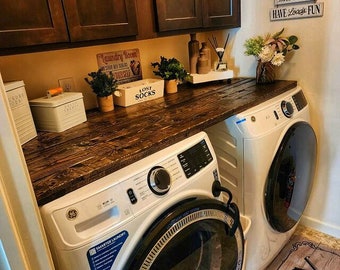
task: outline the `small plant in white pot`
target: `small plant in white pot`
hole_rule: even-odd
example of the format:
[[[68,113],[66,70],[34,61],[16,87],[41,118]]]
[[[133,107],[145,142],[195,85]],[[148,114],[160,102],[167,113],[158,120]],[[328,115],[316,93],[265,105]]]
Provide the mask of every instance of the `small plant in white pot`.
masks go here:
[[[113,93],[116,90],[117,86],[117,80],[115,80],[111,71],[107,74],[101,69],[97,70],[99,71],[87,73],[89,74],[87,75],[92,78],[91,79],[87,78],[85,78],[85,80],[91,87],[93,91],[97,96],[98,105],[100,109],[102,112],[106,112],[114,110]]]
[[[151,64],[153,68],[157,68],[157,70],[153,71],[154,74],[164,79],[165,83],[165,89],[167,93],[173,93],[177,92],[177,84],[188,76],[188,74],[184,67],[180,62],[180,61],[175,58],[168,59],[162,56],[160,56],[160,62],[152,62]]]

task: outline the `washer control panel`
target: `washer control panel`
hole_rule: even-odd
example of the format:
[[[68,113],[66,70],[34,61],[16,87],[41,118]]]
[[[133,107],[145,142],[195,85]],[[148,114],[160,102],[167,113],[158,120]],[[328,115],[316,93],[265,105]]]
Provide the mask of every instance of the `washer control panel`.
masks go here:
[[[202,140],[201,142],[197,144],[185,151],[179,154],[178,157],[179,160],[183,170],[187,178],[189,178],[194,175],[210,163],[213,159],[213,158],[205,141],[206,140]]]
[[[198,180],[201,174],[209,174],[209,176],[204,177],[206,181],[213,181],[214,177],[211,168],[217,168],[217,163],[213,157],[213,149],[209,146],[207,137],[205,137],[195,143],[182,148],[183,149],[175,149],[176,152],[172,155],[164,159],[165,156],[160,155],[159,159],[163,159],[156,162],[151,166],[147,167],[142,171],[125,180],[120,182],[121,190],[126,190],[131,206],[132,212],[136,215],[145,209],[150,207],[159,201],[172,196],[171,194],[180,190],[184,190],[187,185],[191,185]]]

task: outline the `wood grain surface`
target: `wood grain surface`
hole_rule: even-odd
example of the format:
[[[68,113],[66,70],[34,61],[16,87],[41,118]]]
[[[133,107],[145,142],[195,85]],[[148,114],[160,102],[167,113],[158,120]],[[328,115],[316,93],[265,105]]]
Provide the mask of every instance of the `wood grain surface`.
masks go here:
[[[277,81],[273,84],[263,85],[256,85],[255,79],[247,78],[237,78],[228,82],[215,82],[196,85],[186,84],[180,85],[178,93],[169,95],[125,108],[116,106],[114,112],[102,113],[97,110],[87,111],[87,122],[76,126],[61,133],[45,132],[39,132],[37,137],[22,146],[37,200],[40,206],[128,165],[177,142],[197,133],[214,124],[293,88],[297,85],[296,81]]]

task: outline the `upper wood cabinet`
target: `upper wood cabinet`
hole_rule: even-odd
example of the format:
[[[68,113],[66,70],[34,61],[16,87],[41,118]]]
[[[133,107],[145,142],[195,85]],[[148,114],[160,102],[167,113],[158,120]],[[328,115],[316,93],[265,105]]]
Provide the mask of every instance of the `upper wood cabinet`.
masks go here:
[[[165,31],[178,30],[202,27],[202,0],[182,0],[179,4],[179,1],[169,0],[156,0],[157,17],[158,29],[160,31]]]
[[[103,40],[118,41],[147,39],[156,37],[209,29],[231,28],[240,26],[240,0],[16,0],[0,0],[1,11],[0,22],[0,55],[63,47],[72,47],[108,42]]]
[[[203,7],[202,12],[203,16],[203,27],[228,27],[226,28],[238,27],[241,25],[240,4],[240,0],[203,0],[202,7]]]
[[[62,4],[60,0],[24,0],[20,1],[4,0],[0,0],[1,11],[0,22],[0,48],[6,48],[27,46],[41,44],[62,42],[69,41]]]
[[[180,1],[168,0],[156,0],[158,31],[168,31],[189,29],[202,28],[231,28],[240,26],[240,0],[184,0]]]
[[[138,34],[136,13],[135,0],[21,0],[17,1],[7,0],[0,0],[0,5],[2,9],[0,20],[0,48],[8,48],[55,43],[83,41],[132,36]]]
[[[138,34],[137,24],[135,2],[134,0],[63,0],[66,18],[71,41],[81,41],[88,40],[105,39],[119,37],[132,36]]]

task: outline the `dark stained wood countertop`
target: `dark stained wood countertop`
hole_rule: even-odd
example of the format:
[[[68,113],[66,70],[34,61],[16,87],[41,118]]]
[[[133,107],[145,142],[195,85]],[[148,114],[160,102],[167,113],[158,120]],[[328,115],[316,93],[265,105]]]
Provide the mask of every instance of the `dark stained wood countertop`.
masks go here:
[[[195,85],[187,84],[180,85],[178,93],[164,96],[164,97],[125,108],[116,106],[114,112],[104,113],[94,110],[87,112],[87,122],[76,126],[61,133],[47,132],[39,132],[37,137],[23,145],[23,150],[37,200],[38,205],[43,205],[68,193],[154,153],[201,131],[235,114],[250,108],[293,88],[297,85],[297,81],[277,81],[273,84],[263,85],[256,85],[255,80],[247,78],[231,79],[231,83],[221,82],[214,82]]]

